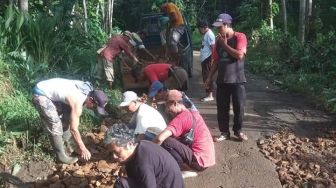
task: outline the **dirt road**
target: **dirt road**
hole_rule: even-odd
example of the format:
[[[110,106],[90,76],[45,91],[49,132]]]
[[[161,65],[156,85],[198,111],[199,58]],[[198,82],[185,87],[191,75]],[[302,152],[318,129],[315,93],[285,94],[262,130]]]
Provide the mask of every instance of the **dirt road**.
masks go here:
[[[332,123],[332,117],[318,110],[315,110],[304,97],[283,92],[275,87],[271,86],[269,82],[250,74],[247,74],[248,79],[248,83],[246,84],[247,96],[244,125],[243,131],[249,136],[249,140],[243,143],[231,140],[215,143],[217,165],[208,169],[195,178],[190,178],[185,181],[188,188],[241,188],[245,187],[268,188],[282,187],[274,165],[260,153],[257,144],[257,140],[266,135],[270,135],[287,126],[300,136],[307,136],[311,127],[315,125],[326,125]],[[195,51],[194,56],[194,75],[191,81],[191,90],[187,93],[195,102],[209,127],[214,135],[219,134],[217,125],[216,114],[216,107],[215,102],[207,103],[198,102],[200,98],[204,96],[204,92],[202,89],[202,80],[200,72],[200,67],[198,59],[199,54]]]
[[[185,179],[187,188],[243,188],[247,187],[262,188],[273,188],[282,187],[276,169],[277,167],[260,152],[257,143],[258,139],[268,135],[272,135],[285,127],[292,129],[296,137],[304,138],[307,142],[311,143],[307,137],[311,139],[315,129],[334,125],[333,116],[317,109],[310,105],[310,101],[299,95],[288,94],[269,84],[269,82],[255,75],[247,74],[248,82],[246,85],[247,91],[247,96],[244,126],[243,131],[250,137],[247,142],[239,142],[231,140],[215,143],[217,164],[203,172],[199,173],[197,177]],[[88,163],[83,163],[67,166],[61,165],[58,170],[50,164],[43,162],[27,162],[16,176],[8,176],[8,180],[11,184],[18,185],[25,187],[60,187],[76,187],[84,185],[80,187],[87,187],[89,183],[95,187],[111,187],[112,178],[112,174],[116,175],[116,166],[112,163],[106,163],[107,154],[100,145],[102,135],[95,133],[89,133],[86,137],[91,143],[90,145],[95,153],[93,158],[96,158]],[[203,103],[199,102],[204,95],[200,66],[198,59],[199,53],[194,51],[194,75],[190,81],[191,85],[187,94],[193,100],[203,116],[213,135],[219,135],[217,124],[216,111],[216,102]],[[336,152],[336,139],[331,143],[331,154],[325,152],[324,155],[318,147],[315,151],[323,154],[323,156],[329,155],[328,160],[325,160],[325,165],[330,165],[329,160],[336,161],[336,156],[331,155]],[[318,157],[311,158],[313,168],[311,170],[316,167]],[[39,180],[46,179],[38,186],[34,186]],[[334,130],[331,137],[336,138],[336,130]],[[285,166],[288,170],[291,163],[286,162]],[[306,173],[301,167],[306,165],[300,165],[301,172]],[[332,177],[332,173],[329,173],[328,177]],[[312,156],[320,156],[313,153]],[[333,178],[336,183],[336,175]],[[321,144],[321,139],[317,139]],[[336,162],[335,169],[330,169],[336,171]],[[58,180],[62,177],[62,181]],[[307,154],[302,153],[303,156]]]

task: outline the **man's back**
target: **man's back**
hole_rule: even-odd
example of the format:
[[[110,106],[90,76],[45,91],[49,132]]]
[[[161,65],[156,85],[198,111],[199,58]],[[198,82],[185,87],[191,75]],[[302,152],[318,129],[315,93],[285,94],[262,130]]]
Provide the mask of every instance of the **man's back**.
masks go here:
[[[177,163],[173,157],[164,149],[158,145],[152,142],[148,141],[140,141],[133,156],[131,160],[126,163],[126,169],[129,177],[135,180],[136,186],[140,188],[144,187],[149,188],[149,187],[166,188],[183,188],[184,185],[180,169]]]

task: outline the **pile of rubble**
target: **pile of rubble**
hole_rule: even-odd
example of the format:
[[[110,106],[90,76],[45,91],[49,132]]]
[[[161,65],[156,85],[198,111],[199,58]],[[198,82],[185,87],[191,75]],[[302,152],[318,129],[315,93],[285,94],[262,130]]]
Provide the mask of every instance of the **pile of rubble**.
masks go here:
[[[70,188],[81,187],[85,188],[88,187],[92,188],[97,187],[106,188],[113,187],[114,183],[119,175],[123,175],[124,169],[117,163],[111,161],[111,155],[104,146],[103,142],[105,131],[106,133],[107,127],[102,125],[100,129],[96,132],[88,133],[86,136],[86,144],[88,148],[91,152],[92,156],[91,160],[87,162],[81,161],[71,165],[61,164],[57,165],[52,169],[54,174],[51,174],[47,180],[39,181],[35,183],[35,188],[42,188],[46,187],[53,188]]]
[[[302,137],[297,137],[294,133],[289,130],[284,130],[271,136],[269,136],[264,139],[259,139],[258,143],[260,150],[265,156],[268,159],[274,163],[283,187],[335,187],[336,181],[336,129],[318,129],[314,130],[317,136],[312,138]]]

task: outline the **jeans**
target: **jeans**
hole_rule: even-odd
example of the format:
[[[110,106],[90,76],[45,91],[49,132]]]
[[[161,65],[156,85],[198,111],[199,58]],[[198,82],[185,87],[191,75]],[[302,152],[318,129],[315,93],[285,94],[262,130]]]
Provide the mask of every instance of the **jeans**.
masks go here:
[[[232,98],[232,104],[233,108],[234,118],[233,130],[235,134],[239,134],[241,131],[243,122],[245,101],[246,97],[245,88],[244,84],[228,84],[224,83],[224,84],[220,83],[222,84],[217,84],[217,92],[216,96],[217,104],[217,117],[219,129],[222,132],[220,133],[229,134],[230,103],[230,102]]]

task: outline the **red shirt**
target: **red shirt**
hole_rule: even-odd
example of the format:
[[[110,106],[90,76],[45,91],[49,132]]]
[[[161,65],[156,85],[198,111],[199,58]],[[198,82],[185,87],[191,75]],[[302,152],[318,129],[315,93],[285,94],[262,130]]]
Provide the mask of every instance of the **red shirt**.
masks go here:
[[[203,167],[207,167],[215,165],[215,150],[213,140],[209,130],[202,117],[198,112],[192,110],[195,120],[194,137],[194,141],[191,147],[193,154],[197,160],[199,165]],[[190,130],[192,126],[193,118],[189,110],[185,110],[176,116],[169,124],[166,129],[172,132],[173,137],[180,137],[186,133]]]
[[[106,47],[100,54],[103,58],[107,60],[112,62],[115,57],[123,50],[129,55],[131,54],[129,50],[129,49],[131,46],[121,35],[117,35],[111,38],[110,38],[106,44]]]
[[[151,83],[155,81],[159,81],[162,82],[166,81],[168,77],[169,69],[171,66],[171,64],[161,63],[155,63],[157,64],[153,64],[147,65],[144,69],[144,74],[146,77],[150,82]]]
[[[247,50],[247,39],[245,34],[244,33],[236,32],[234,34],[237,39],[236,50],[241,51],[245,54],[246,54]],[[212,56],[214,60],[215,63],[217,63],[219,59],[219,56],[217,50],[217,45],[216,43],[215,47],[212,52]]]

